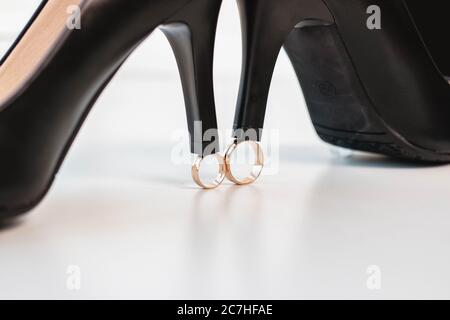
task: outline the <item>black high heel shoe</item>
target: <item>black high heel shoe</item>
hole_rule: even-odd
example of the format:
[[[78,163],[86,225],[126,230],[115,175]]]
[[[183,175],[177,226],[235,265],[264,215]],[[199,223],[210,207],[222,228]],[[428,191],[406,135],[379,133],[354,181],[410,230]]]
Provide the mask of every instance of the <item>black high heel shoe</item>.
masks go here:
[[[407,159],[437,162],[450,161],[450,86],[443,72],[450,72],[450,59],[436,54],[443,42],[442,35],[449,32],[448,20],[434,21],[446,29],[430,31],[431,25],[427,24],[424,9],[431,13],[443,15],[439,5],[446,7],[449,5],[412,0],[283,0],[238,0],[242,24],[244,48],[242,79],[234,126],[237,132],[235,136],[237,143],[246,139],[258,141],[261,137],[270,83],[280,49],[284,46],[298,76],[316,131],[324,141],[341,147],[378,153]],[[420,15],[425,32],[439,35],[438,45],[424,42],[409,5]],[[259,133],[251,139],[241,134],[249,129]],[[432,53],[430,45],[434,45]]]
[[[102,91],[133,50],[157,27],[161,26],[171,42],[177,58],[184,88],[189,131],[191,135],[192,152],[202,157],[214,153],[218,148],[218,141],[204,141],[203,134],[209,130],[217,131],[212,74],[214,40],[221,0],[143,0],[121,1],[71,0],[48,0],[42,2],[36,13],[11,49],[1,61],[0,70],[0,219],[5,219],[25,212],[37,205],[47,192],[68,150],[90,109]],[[195,126],[196,121],[202,126]]]

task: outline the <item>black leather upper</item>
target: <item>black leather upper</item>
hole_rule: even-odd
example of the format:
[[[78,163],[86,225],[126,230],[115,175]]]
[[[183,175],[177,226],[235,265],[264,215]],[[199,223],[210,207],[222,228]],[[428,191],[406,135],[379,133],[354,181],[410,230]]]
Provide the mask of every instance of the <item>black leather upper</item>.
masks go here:
[[[450,12],[450,1],[434,1],[431,4],[429,1],[419,0],[407,0],[406,2],[428,49],[439,69],[445,76],[450,76],[450,42],[449,38],[450,30],[449,18]]]
[[[84,119],[98,96],[114,74],[136,46],[158,26],[168,21],[192,3],[207,4],[206,0],[86,0],[82,7],[82,26],[80,30],[67,30],[54,49],[30,80],[17,94],[0,107],[0,219],[27,211],[37,204],[48,190],[52,181]],[[208,3],[207,10],[213,19],[217,17],[218,5],[212,6]],[[214,104],[207,100],[209,110],[214,110]],[[205,74],[206,82],[210,81],[209,75]],[[215,117],[215,113],[210,111],[210,117]],[[203,37],[209,41],[211,36]],[[220,0],[213,1],[220,4]]]

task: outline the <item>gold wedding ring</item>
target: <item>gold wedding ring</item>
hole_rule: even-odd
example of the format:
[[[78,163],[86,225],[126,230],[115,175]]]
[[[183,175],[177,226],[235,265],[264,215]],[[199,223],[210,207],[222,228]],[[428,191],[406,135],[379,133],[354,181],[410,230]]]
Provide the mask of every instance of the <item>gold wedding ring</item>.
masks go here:
[[[225,174],[228,180],[238,185],[247,185],[252,183],[256,181],[260,176],[263,170],[264,166],[264,154],[262,149],[259,143],[254,141],[244,141],[239,143],[236,139],[229,147],[226,153],[224,158],[225,162]],[[234,176],[232,171],[231,164],[231,157],[240,145],[245,143],[249,144],[252,148],[255,154],[255,161],[253,165],[252,170],[249,176],[243,179],[239,179]]]
[[[226,174],[225,162],[223,157],[219,154],[215,154],[218,161],[218,165],[219,169],[218,173],[214,180],[210,183],[204,183],[200,177],[200,171],[202,163],[206,157],[201,157],[203,156],[198,155],[194,162],[192,166],[192,177],[197,185],[204,189],[214,189],[221,185],[225,178]]]

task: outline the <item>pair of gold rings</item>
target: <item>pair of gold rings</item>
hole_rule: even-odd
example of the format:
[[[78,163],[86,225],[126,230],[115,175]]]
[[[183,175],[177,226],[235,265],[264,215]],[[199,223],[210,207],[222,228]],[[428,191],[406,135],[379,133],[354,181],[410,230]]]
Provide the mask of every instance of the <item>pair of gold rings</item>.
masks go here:
[[[218,173],[213,182],[205,183],[200,177],[200,170],[202,162],[205,158],[201,156],[197,157],[192,166],[192,175],[193,179],[197,185],[204,189],[214,189],[221,185],[226,178],[237,185],[247,185],[256,181],[262,173],[264,166],[264,153],[259,143],[254,141],[248,141],[238,142],[236,139],[228,148],[224,156],[217,154],[215,155],[218,161]],[[231,158],[240,145],[245,143],[249,144],[255,154],[255,159],[250,173],[245,179],[237,179],[233,173],[232,168]]]

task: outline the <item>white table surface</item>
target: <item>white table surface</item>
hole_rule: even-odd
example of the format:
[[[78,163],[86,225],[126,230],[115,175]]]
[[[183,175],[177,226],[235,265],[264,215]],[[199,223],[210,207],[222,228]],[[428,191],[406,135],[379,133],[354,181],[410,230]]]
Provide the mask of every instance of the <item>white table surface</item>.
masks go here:
[[[175,164],[170,158],[178,135],[186,129],[181,89],[173,57],[162,35],[158,31],[132,57],[99,100],[71,151],[50,193],[39,207],[16,223],[0,227],[0,298],[156,298],[250,298],[254,299],[337,298],[450,298],[450,227],[449,166],[422,167],[375,156],[356,154],[349,157],[337,157],[331,154],[328,146],[319,141],[312,127],[294,74],[285,55],[280,56],[270,97],[266,129],[278,130],[280,145],[279,173],[266,175],[254,186],[236,187],[228,184],[217,190],[205,192],[194,187],[190,179],[189,164]],[[239,77],[240,39],[236,9],[233,1],[225,1],[218,34],[216,76],[217,106],[222,130],[231,127]],[[15,21],[33,11],[34,0],[20,8],[1,2],[0,8],[1,51],[5,49],[22,23]],[[81,272],[81,289],[72,291],[67,285],[69,266],[77,266]],[[371,291],[367,285],[369,266],[377,266],[381,274],[381,289]]]

